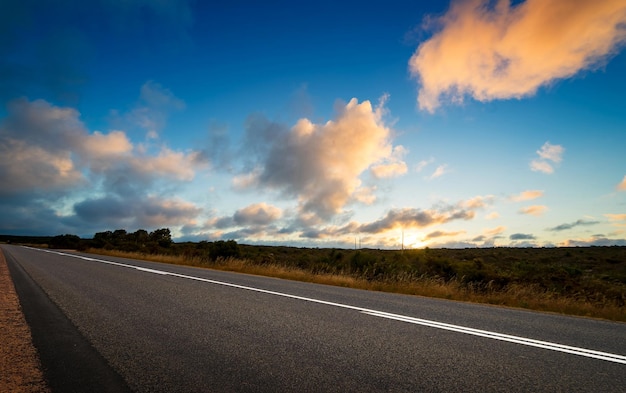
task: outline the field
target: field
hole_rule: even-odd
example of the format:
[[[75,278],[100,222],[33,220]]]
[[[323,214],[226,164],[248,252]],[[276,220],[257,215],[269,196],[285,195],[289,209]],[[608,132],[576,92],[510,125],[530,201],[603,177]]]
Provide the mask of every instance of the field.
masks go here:
[[[101,253],[262,275],[341,286],[482,303],[622,321],[626,322],[626,247],[552,248],[424,249],[398,251],[366,249],[359,250],[298,248],[290,247],[242,245],[230,242],[172,244],[167,252],[153,253],[99,249],[91,248],[88,252]]]
[[[399,250],[302,248],[277,246],[243,245],[232,241],[174,243],[171,239],[169,229],[163,228],[150,233],[141,229],[131,234],[121,230],[96,233],[93,239],[82,239],[74,235],[63,235],[52,237],[28,238],[0,235],[0,240],[43,247],[80,250],[88,252],[261,275],[340,286],[481,303],[621,321],[626,323],[626,247],[522,248],[422,249]]]

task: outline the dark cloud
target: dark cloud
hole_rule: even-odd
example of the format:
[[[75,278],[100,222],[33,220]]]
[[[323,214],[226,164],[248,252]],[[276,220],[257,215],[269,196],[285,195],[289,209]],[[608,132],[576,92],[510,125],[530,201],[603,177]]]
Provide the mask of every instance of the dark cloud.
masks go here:
[[[515,234],[510,235],[509,239],[512,240],[533,240],[537,238],[534,235],[530,234],[517,233]]]
[[[433,239],[441,237],[445,237],[454,236],[464,233],[464,231],[449,232],[441,231],[435,231],[426,235],[426,239]]]
[[[568,240],[558,245],[564,247],[578,247],[601,246],[626,246],[626,239],[612,239],[604,237],[599,238],[595,237],[590,239],[576,240]]]
[[[385,217],[376,221],[366,224],[361,225],[357,228],[357,232],[370,233],[378,233],[392,229],[401,227],[408,228],[421,228],[436,224],[440,224],[455,220],[469,220],[474,218],[475,213],[472,211],[461,209],[449,211],[449,209],[444,209],[444,211],[428,210],[409,208],[403,209],[393,209],[389,211]]]
[[[85,222],[102,227],[143,228],[153,228],[167,226],[175,227],[184,225],[193,220],[197,215],[201,213],[201,209],[194,205],[186,202],[153,197],[134,200],[115,197],[106,197],[97,199],[89,199],[78,203],[73,207],[77,217]]]
[[[170,199],[166,196],[168,188],[192,179],[196,169],[202,165],[195,152],[184,153],[171,150],[163,146],[153,152],[135,148],[123,131],[113,131],[107,134],[88,131],[80,119],[80,114],[74,108],[54,106],[43,100],[30,101],[18,98],[8,105],[6,118],[0,120],[0,175],[2,208],[11,213],[0,224],[0,231],[21,231],[26,222],[33,226],[32,232],[60,231],[85,235],[93,229],[141,227],[176,226],[190,222],[202,210],[186,202]],[[33,215],[33,211],[50,221],[45,224],[47,229],[39,229],[41,219]],[[68,214],[69,201],[75,201],[73,214]],[[93,194],[104,195],[94,199]]]
[[[565,223],[552,228],[547,229],[550,231],[559,231],[568,230],[578,226],[588,226],[595,225],[601,223],[598,221],[590,221],[580,219],[572,223]]]

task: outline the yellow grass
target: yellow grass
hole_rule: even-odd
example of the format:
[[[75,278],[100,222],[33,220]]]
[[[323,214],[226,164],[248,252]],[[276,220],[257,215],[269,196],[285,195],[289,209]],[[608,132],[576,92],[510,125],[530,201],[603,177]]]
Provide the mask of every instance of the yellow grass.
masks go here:
[[[514,284],[508,285],[505,290],[478,290],[454,280],[446,282],[441,279],[426,277],[415,278],[411,277],[404,280],[386,281],[370,281],[348,275],[314,273],[297,268],[271,264],[258,265],[242,259],[228,258],[209,263],[198,258],[186,258],[182,256],[156,255],[100,249],[88,249],[90,253],[158,262],[172,264],[194,266],[226,271],[273,277],[291,280],[368,290],[396,293],[502,306],[528,309],[532,310],[605,319],[626,322],[626,310],[622,307],[612,304],[597,304],[545,291],[537,286]]]

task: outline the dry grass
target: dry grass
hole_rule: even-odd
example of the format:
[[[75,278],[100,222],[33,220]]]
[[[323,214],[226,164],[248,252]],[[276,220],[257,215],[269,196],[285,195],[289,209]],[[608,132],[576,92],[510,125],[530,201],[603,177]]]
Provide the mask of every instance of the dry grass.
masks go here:
[[[2,333],[0,349],[0,392],[13,392],[17,393],[36,392],[49,392],[40,368],[38,355],[32,343],[31,333],[22,313],[18,298],[13,285],[2,251],[0,249],[0,329]]]
[[[193,266],[293,280],[360,289],[421,296],[526,309],[563,314],[589,317],[626,322],[626,310],[622,307],[610,303],[600,304],[561,295],[547,291],[535,285],[510,284],[503,290],[490,289],[489,285],[478,288],[455,280],[446,281],[442,279],[427,277],[408,277],[391,281],[387,280],[368,280],[348,275],[320,273],[315,273],[294,267],[287,267],[276,264],[255,264],[247,260],[230,258],[211,262],[201,258],[186,258],[182,256],[154,255],[98,249],[90,249],[88,252],[97,254],[153,261],[172,264]]]

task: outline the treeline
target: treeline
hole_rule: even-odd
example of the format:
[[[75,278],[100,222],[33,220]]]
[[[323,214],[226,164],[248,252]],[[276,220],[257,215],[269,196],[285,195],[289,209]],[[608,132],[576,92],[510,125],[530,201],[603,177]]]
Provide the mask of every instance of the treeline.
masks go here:
[[[82,239],[75,235],[67,234],[47,238],[48,247],[56,249],[72,249],[80,251],[86,251],[93,249],[113,250],[127,252],[136,252],[146,254],[159,254],[179,256],[190,258],[195,258],[209,262],[222,258],[237,258],[241,256],[240,246],[235,240],[208,242],[209,241],[176,243],[172,240],[170,228],[161,228],[151,232],[141,229],[134,232],[128,232],[123,229],[95,233],[92,239]]]
[[[58,249],[72,249],[84,251],[90,248],[134,252],[159,253],[166,252],[173,244],[169,228],[161,228],[151,232],[141,229],[134,232],[128,232],[123,229],[112,230],[95,233],[92,239],[84,239],[72,234],[67,234],[51,237],[47,242],[49,248]]]

